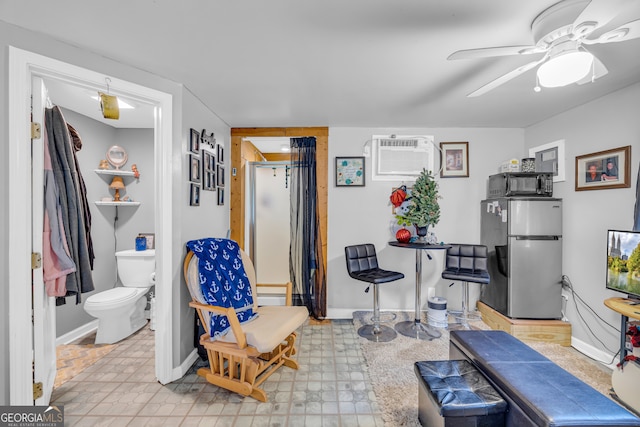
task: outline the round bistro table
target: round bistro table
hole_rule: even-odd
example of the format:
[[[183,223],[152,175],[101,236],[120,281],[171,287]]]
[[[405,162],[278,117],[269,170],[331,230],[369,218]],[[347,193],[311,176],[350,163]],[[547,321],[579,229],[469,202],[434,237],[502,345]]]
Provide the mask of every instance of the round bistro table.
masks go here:
[[[415,309],[414,320],[400,322],[395,325],[395,330],[402,335],[413,338],[424,340],[432,340],[441,336],[441,332],[427,324],[421,323],[421,312],[420,307],[421,299],[422,265],[422,252],[425,251],[429,260],[433,259],[427,250],[445,250],[452,246],[444,244],[430,244],[419,242],[402,243],[397,241],[390,241],[389,245],[395,247],[415,250],[416,262],[415,291]]]

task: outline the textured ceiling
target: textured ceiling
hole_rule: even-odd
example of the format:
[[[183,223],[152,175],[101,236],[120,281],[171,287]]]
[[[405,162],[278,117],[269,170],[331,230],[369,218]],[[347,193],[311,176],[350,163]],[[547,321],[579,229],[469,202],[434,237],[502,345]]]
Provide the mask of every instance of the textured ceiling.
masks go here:
[[[589,47],[608,68],[609,74],[593,83],[534,92],[535,72],[531,70],[479,98],[469,98],[465,95],[511,70],[540,57],[516,56],[448,61],[447,56],[457,50],[497,46],[532,44],[531,23],[536,16],[556,0],[502,0],[480,1],[458,0],[323,0],[237,0],[152,0],[93,2],[84,0],[28,1],[0,0],[0,19],[183,84],[231,127],[293,126],[438,127],[524,127],[640,81],[640,39]],[[640,1],[632,0],[603,31],[640,17]]]

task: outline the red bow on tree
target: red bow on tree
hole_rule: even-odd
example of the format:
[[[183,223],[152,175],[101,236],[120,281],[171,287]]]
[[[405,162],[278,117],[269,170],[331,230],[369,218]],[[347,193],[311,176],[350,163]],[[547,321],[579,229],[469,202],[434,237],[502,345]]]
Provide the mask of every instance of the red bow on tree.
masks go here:
[[[402,186],[393,190],[393,191],[390,196],[390,200],[394,207],[399,207],[405,200],[407,195],[406,192],[406,186]]]

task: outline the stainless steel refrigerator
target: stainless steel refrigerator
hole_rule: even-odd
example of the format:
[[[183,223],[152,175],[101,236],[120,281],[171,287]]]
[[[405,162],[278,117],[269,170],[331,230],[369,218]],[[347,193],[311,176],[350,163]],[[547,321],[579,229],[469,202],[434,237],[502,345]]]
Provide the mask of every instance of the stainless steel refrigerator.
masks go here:
[[[501,313],[511,318],[534,319],[560,319],[562,304],[561,290],[562,270],[562,200],[551,198],[519,198],[514,197],[489,199],[481,201],[481,243],[488,247],[490,283],[483,288],[480,299],[484,303]]]

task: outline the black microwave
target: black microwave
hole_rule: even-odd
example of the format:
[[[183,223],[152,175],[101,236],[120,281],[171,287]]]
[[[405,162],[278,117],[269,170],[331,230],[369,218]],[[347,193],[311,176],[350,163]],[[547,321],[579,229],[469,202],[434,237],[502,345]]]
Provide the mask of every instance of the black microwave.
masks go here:
[[[510,173],[502,173],[489,176],[487,191],[487,197],[491,198],[502,197],[525,196],[531,196],[552,197],[553,193],[553,173],[521,172],[512,172]]]

